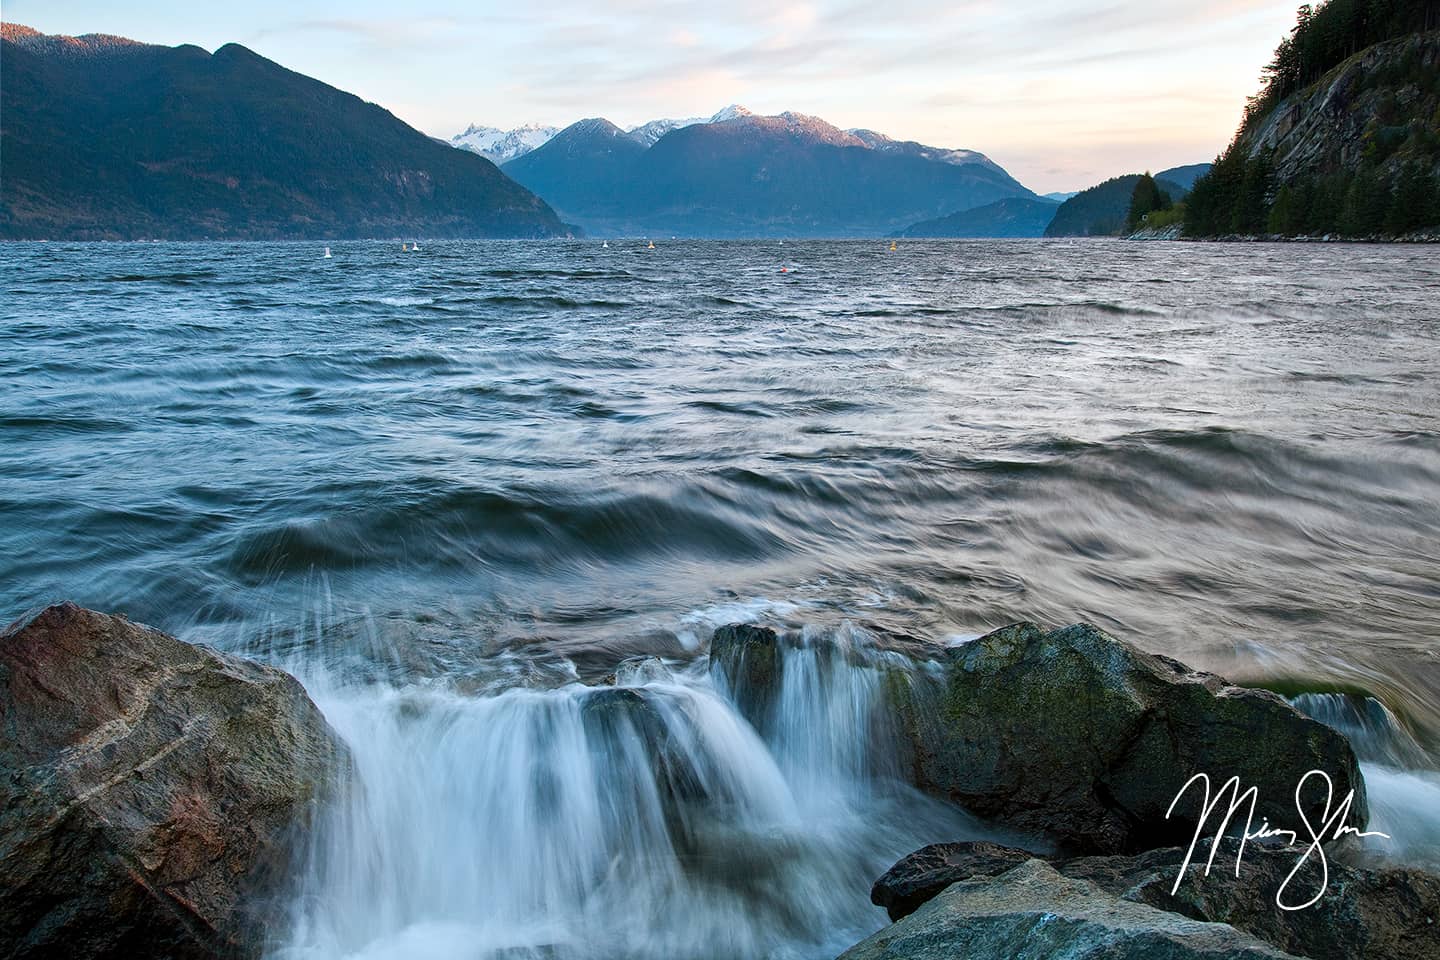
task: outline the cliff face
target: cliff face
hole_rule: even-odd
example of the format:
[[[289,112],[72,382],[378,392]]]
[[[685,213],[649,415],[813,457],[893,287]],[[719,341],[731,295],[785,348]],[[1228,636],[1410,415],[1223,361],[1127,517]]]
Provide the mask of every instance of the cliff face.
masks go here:
[[[1440,32],[1428,32],[1378,44],[1363,51],[1336,67],[1317,83],[1287,98],[1240,134],[1248,156],[1255,157],[1271,150],[1275,181],[1282,184],[1304,177],[1358,169],[1372,163],[1384,178],[1393,179],[1406,164],[1419,163],[1429,167],[1432,175],[1440,174]]]
[[[1343,43],[1305,75],[1294,56],[1297,40],[1307,43],[1332,36],[1325,27],[1352,23],[1340,18],[1334,3],[1322,6],[1277,51],[1276,63],[1286,62],[1285,74],[1274,73],[1248,108],[1246,121],[1232,144],[1195,186],[1185,204],[1184,233],[1199,238],[1235,235],[1377,239],[1428,239],[1440,234],[1440,30],[1410,30],[1365,46],[1347,57]],[[1324,62],[1335,64],[1322,72]]]

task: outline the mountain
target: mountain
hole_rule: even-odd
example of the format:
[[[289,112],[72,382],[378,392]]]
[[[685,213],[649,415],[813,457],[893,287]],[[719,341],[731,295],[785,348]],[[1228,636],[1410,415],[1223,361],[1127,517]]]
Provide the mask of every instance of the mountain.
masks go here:
[[[686,119],[664,119],[654,120],[627,130],[627,135],[648,148],[665,135],[677,129],[698,124],[723,122],[742,117],[752,116],[751,112],[742,106],[733,104],[708,117],[698,117]]]
[[[446,142],[451,146],[472,151],[500,164],[516,159],[542,146],[560,132],[561,128],[531,123],[509,130],[473,124]],[[629,128],[623,133],[646,148],[672,130],[696,124],[720,122],[740,116],[748,116],[751,112],[738,105],[732,105],[709,117],[696,117],[684,119],[659,119]]]
[[[1062,203],[1077,195],[1079,191],[1068,191],[1066,192],[1052,192],[1042,195],[1044,199],[1054,200],[1058,203]]]
[[[1060,204],[1052,200],[1012,197],[972,209],[914,224],[895,234],[900,237],[923,238],[1037,238],[1044,235],[1046,228],[1054,217]]]
[[[623,200],[614,192],[629,181],[635,164],[649,149],[609,121],[598,117],[579,121],[565,128],[540,147],[504,165],[506,174],[543,196],[559,210],[577,211],[566,216],[597,213],[601,216],[614,215],[623,209]]]
[[[448,145],[476,153],[498,165],[523,155],[541,146],[559,131],[558,127],[529,124],[506,131],[495,128],[471,124],[464,132],[451,138]]]
[[[1112,236],[1120,233],[1125,224],[1135,186],[1141,174],[1130,174],[1111,179],[1081,192],[1062,203],[1044,232],[1045,237]],[[1178,184],[1156,176],[1157,186],[1174,200],[1181,198],[1187,191]]]
[[[913,141],[899,141],[874,131],[863,129],[851,129],[846,131],[857,139],[866,147],[875,151],[957,165],[979,164],[1003,173],[1001,168],[982,154],[971,150],[936,148]]]
[[[1197,163],[1166,169],[1154,174],[1157,181],[1167,181],[1180,187],[1187,193],[1198,178],[1208,172],[1213,164],[1210,163]],[[1171,198],[1178,201],[1179,195]]]
[[[1301,8],[1294,29],[1281,41],[1235,137],[1207,175],[1197,180],[1186,206],[1183,230],[1191,237],[1270,234],[1301,236],[1397,237],[1413,233],[1440,234],[1440,4],[1432,0],[1335,0]]]
[[[505,172],[543,197],[566,217],[597,233],[678,234],[697,236],[824,236],[883,235],[912,223],[1010,197],[1035,196],[982,154],[894,140],[869,131],[844,131],[818,118],[792,113],[766,117],[732,106],[702,123],[681,122],[652,141],[601,119],[585,120],[566,128],[541,147],[504,165]]]
[[[210,53],[194,46],[163,47],[107,36],[56,37],[8,22],[0,30],[0,137],[3,141],[3,180],[0,184],[0,237],[73,239],[180,238],[331,238],[411,235],[484,237],[564,235],[566,229],[549,206],[482,158],[438,143],[378,107],[230,44]]]

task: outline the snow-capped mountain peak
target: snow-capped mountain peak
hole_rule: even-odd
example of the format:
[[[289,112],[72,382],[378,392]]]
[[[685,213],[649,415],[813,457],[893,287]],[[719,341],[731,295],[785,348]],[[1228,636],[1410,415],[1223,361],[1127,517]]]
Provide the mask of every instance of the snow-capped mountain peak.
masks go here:
[[[820,118],[789,111],[773,116],[758,115],[738,104],[731,104],[710,116],[679,119],[656,119],[622,131],[597,118],[572,125],[580,132],[595,130],[630,139],[647,148],[675,130],[696,125],[721,124],[744,120],[770,127],[779,127],[805,139],[841,146],[862,147],[881,152],[898,153],[955,165],[978,164],[1001,170],[983,154],[968,150],[940,148],[909,141],[898,140],[868,129],[841,130]],[[472,125],[449,141],[454,146],[481,154],[498,165],[525,155],[545,144],[561,131],[558,127],[527,124],[507,131],[480,125]]]
[[[719,123],[736,119],[754,116],[752,112],[743,106],[736,104],[731,104],[711,116],[707,122],[712,123]]]
[[[560,128],[531,123],[506,131],[497,128],[473,124],[449,141],[452,146],[480,154],[498,165],[534,150],[549,140],[558,132]]]
[[[683,119],[658,119],[630,128],[626,132],[630,137],[646,146],[650,145],[674,130],[697,124],[709,122],[704,118],[698,117]]]

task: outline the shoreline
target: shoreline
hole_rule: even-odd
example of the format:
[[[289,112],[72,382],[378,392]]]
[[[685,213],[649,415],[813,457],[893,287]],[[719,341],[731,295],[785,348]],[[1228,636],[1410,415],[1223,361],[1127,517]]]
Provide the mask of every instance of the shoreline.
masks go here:
[[[1004,957],[1015,941],[995,937],[1039,911],[1073,920],[1055,947],[1075,948],[1097,937],[1127,956],[1144,957],[1158,935],[1204,957],[1215,935],[1237,956],[1271,956],[1317,937],[1344,941],[1336,957],[1401,958],[1395,945],[1440,944],[1440,927],[1417,920],[1399,900],[1440,906],[1440,878],[1419,868],[1365,866],[1353,839],[1330,835],[1305,877],[1328,855],[1334,859],[1333,910],[1293,917],[1262,904],[1296,858],[1256,839],[1240,876],[1180,872],[1186,887],[1166,892],[1187,838],[1202,839],[1216,823],[1167,801],[1185,774],[1202,767],[1255,785],[1267,824],[1290,824],[1284,786],[1314,763],[1328,770],[1341,797],[1353,790],[1355,830],[1363,830],[1369,817],[1364,783],[1348,739],[1269,692],[1231,686],[1221,678],[1139,650],[1086,624],[1052,631],[1017,623],[955,647],[928,647],[929,671],[908,655],[837,648],[837,663],[872,664],[884,681],[877,688],[903,776],[912,786],[1045,846],[950,843],[944,835],[894,865],[869,894],[896,921],[843,954],[848,958],[932,956],[889,947],[917,937],[976,958]],[[84,811],[79,820],[6,827],[3,847],[36,851],[2,869],[31,871],[0,900],[0,925],[12,931],[31,926],[33,949],[44,950],[45,930],[79,932],[91,923],[83,898],[102,895],[115,922],[112,942],[124,943],[127,931],[167,929],[177,957],[269,956],[250,924],[254,905],[288,900],[306,866],[292,856],[289,871],[256,870],[276,849],[314,847],[307,836],[365,793],[344,740],[284,671],[187,643],[122,619],[62,603],[15,622],[0,635],[0,703],[22,734],[10,765],[63,791],[55,800]],[[642,673],[574,689],[587,729],[611,731],[659,773],[667,820],[686,815],[666,791],[693,791],[692,757],[677,746],[670,695]],[[808,669],[791,651],[816,650],[815,641],[755,624],[734,624],[714,630],[706,667],[717,689],[763,737],[778,703]],[[95,828],[121,863],[193,861],[192,844],[224,844],[227,882],[207,872],[173,875],[165,866],[145,868],[145,887],[167,892],[159,899],[125,900],[132,881],[124,871],[98,887],[75,888],[68,870],[50,864],[31,836],[87,836]],[[255,829],[247,814],[176,834],[159,812],[198,788],[214,810],[245,802],[255,784],[283,783],[292,806],[276,820],[274,798],[261,801],[271,818],[258,847],[232,831]],[[163,745],[165,715],[188,716],[183,749],[163,748],[131,772],[134,733],[105,727],[112,707],[87,665],[94,656],[108,659],[126,714],[142,709]],[[62,696],[78,733],[97,722],[112,744],[81,766],[65,753],[27,753],[49,697]],[[281,724],[238,747],[231,726],[215,723],[239,702]],[[276,776],[292,762],[265,745],[266,736],[292,737],[307,730],[311,771]],[[217,698],[169,665],[199,658],[192,669],[241,685]],[[208,933],[155,912],[168,895],[183,900]],[[141,793],[83,788],[92,776],[122,782],[144,768]],[[44,902],[67,904],[62,927],[27,913]],[[1367,918],[1360,934],[1327,926],[1358,910]],[[1028,931],[1026,944],[1049,943],[1048,925]],[[252,764],[252,772],[235,779],[226,772],[231,763]],[[1251,742],[1240,731],[1265,729],[1264,740]],[[115,957],[104,948],[78,957]],[[122,821],[133,834],[103,826]],[[63,798],[72,782],[80,799]],[[36,883],[52,891],[37,901]]]

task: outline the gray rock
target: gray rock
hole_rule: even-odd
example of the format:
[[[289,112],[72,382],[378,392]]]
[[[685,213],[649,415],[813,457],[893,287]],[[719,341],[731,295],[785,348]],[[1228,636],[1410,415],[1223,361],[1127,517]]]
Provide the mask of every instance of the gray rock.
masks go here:
[[[1186,851],[1170,847],[1133,856],[1084,857],[1050,862],[1062,876],[1091,883],[1109,894],[1193,919],[1231,925],[1279,949],[1318,960],[1403,960],[1423,956],[1440,956],[1440,878],[1414,869],[1370,869],[1328,860],[1328,876],[1321,877],[1318,859],[1313,857],[1286,889],[1286,902],[1294,907],[1323,888],[1325,896],[1305,910],[1280,910],[1275,895],[1299,860],[1300,850],[1250,843],[1245,846],[1238,877],[1234,870],[1238,844],[1225,841],[1208,876],[1203,871],[1209,847],[1197,850],[1183,883],[1171,894]],[[872,901],[888,909],[893,920],[906,916],[959,880],[997,877],[1035,856],[1021,849],[980,842],[933,844],[903,858],[874,884]]]
[[[1228,925],[1199,921],[1120,898],[1087,881],[1065,877],[1045,862],[1034,858],[993,877],[976,876],[953,884],[912,914],[869,937],[841,955],[840,960],[1012,960],[1016,958],[1066,960],[1272,960],[1289,956]]]
[[[1197,854],[1175,894],[1170,892],[1185,857],[1183,848],[1151,851],[1136,857],[1085,857],[1056,865],[1067,876],[1084,879],[1125,898],[1199,919],[1230,924],[1288,952],[1321,960],[1409,960],[1416,957],[1440,957],[1440,878],[1414,869],[1379,869],[1348,866],[1329,857],[1323,875],[1318,858],[1312,856],[1285,888],[1284,902],[1295,907],[1324,890],[1319,900],[1303,910],[1281,910],[1275,896],[1300,859],[1301,849],[1246,844],[1238,877],[1235,871],[1236,841],[1224,841],[1208,876],[1203,873],[1204,857]]]
[[[318,800],[347,760],[346,752],[296,679],[276,669],[180,641],[150,628],[64,603],[14,623],[0,635],[0,940],[8,945],[6,956],[88,958],[257,956],[264,943],[264,922],[284,895],[295,833],[305,827]]]
[[[897,703],[914,752],[914,782],[979,814],[1020,829],[1045,834],[1073,852],[1119,853],[1190,842],[1199,821],[1202,792],[1193,787],[1168,820],[1171,801],[1194,773],[1208,773],[1216,789],[1231,775],[1259,791],[1254,824],[1301,829],[1294,798],[1297,782],[1311,769],[1323,770],[1332,778],[1336,799],[1355,791],[1348,825],[1362,829],[1368,818],[1367,799],[1355,755],[1343,734],[1305,717],[1272,692],[1234,687],[1218,676],[1191,670],[1175,660],[1143,652],[1085,623],[1046,633],[1029,623],[1002,628],[950,652],[944,688],[929,697],[917,690]],[[1306,811],[1312,823],[1320,823],[1324,789],[1306,792]]]

